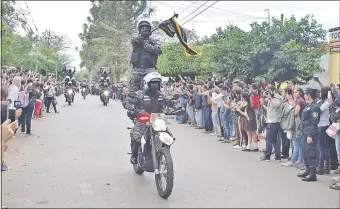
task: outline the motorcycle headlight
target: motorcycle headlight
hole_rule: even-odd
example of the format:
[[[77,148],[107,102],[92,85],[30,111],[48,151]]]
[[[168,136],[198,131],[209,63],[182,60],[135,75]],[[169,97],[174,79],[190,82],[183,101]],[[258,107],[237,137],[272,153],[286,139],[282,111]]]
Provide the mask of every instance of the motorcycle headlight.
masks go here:
[[[108,91],[104,91],[104,95],[107,96],[108,96],[109,92]]]
[[[72,94],[73,92],[70,88],[68,91],[68,94]]]

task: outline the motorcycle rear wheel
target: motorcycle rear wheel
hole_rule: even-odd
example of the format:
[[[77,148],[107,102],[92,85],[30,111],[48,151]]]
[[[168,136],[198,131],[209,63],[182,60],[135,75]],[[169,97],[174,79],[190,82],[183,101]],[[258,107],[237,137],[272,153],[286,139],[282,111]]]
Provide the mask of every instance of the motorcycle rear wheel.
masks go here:
[[[159,149],[157,159],[158,157],[158,168],[160,172],[159,174],[155,174],[155,180],[157,189],[159,196],[163,198],[164,199],[166,199],[171,195],[173,187],[174,177],[174,172],[172,159],[170,151],[168,147],[164,147]]]
[[[71,101],[69,99],[68,104],[69,105],[71,105]]]

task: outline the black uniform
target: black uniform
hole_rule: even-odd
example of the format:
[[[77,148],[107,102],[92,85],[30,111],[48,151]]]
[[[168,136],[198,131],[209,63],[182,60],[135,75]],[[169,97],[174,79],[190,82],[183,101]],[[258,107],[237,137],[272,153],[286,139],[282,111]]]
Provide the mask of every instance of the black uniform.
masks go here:
[[[301,119],[300,128],[304,137],[303,143],[304,149],[305,159],[304,157],[305,165],[306,169],[304,173],[298,174],[299,177],[305,177],[305,181],[312,177],[315,178],[316,172],[316,168],[318,164],[318,154],[317,147],[318,141],[317,143],[316,133],[318,129],[318,124],[320,120],[320,115],[321,111],[319,106],[316,101],[311,102],[313,103],[307,105],[303,110],[301,115]],[[311,137],[312,139],[312,143],[308,144],[307,141],[307,137]]]
[[[163,95],[160,92],[153,96],[150,95],[149,91],[145,90],[141,90],[136,92],[130,92],[126,102],[125,107],[127,109],[127,113],[128,117],[133,120],[135,118],[140,114],[145,112],[150,114],[153,113],[161,113],[163,109],[164,99]],[[131,150],[134,155],[137,155],[140,142],[142,136],[145,131],[146,125],[136,121],[130,133],[131,141]]]

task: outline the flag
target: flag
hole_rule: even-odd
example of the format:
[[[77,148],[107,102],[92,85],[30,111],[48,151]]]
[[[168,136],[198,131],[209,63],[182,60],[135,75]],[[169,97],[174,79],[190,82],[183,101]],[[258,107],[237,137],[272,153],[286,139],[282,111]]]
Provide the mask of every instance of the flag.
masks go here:
[[[201,54],[193,49],[192,47],[187,44],[187,38],[185,33],[183,29],[177,22],[174,18],[178,18],[178,14],[175,14],[174,16],[169,19],[164,21],[160,24],[159,24],[158,28],[165,32],[169,37],[173,38],[175,34],[176,34],[180,42],[184,47],[185,48],[184,53],[185,51],[186,56],[200,56]]]

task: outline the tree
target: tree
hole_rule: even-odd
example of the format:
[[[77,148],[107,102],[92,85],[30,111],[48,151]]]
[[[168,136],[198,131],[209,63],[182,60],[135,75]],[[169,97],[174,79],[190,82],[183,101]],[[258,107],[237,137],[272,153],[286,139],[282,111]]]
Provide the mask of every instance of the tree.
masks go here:
[[[80,54],[82,61],[82,66],[92,73],[98,73],[101,66],[108,66],[115,71],[111,74],[117,82],[121,76],[130,68],[129,62],[130,56],[132,50],[130,41],[136,30],[138,22],[141,18],[149,16],[153,11],[153,9],[147,7],[147,1],[108,1],[92,1],[92,7],[90,10],[91,16],[87,17],[87,22],[83,26],[84,31],[79,36],[83,42]]]
[[[45,73],[46,71],[55,73],[57,71],[60,76],[61,67],[68,64],[73,61],[66,50],[69,48],[70,42],[65,36],[60,36],[51,31],[45,31],[40,35],[33,32],[27,24],[26,19],[27,12],[21,9],[14,7],[16,1],[1,1],[2,9],[2,22],[1,26],[2,38],[2,46],[1,51],[2,57],[2,61],[1,65],[7,65],[19,67],[23,69],[30,69],[32,70],[36,68],[36,63],[40,72]],[[28,32],[24,37],[16,33],[18,28],[23,28]],[[36,62],[37,54],[37,45],[39,46],[38,63]]]

